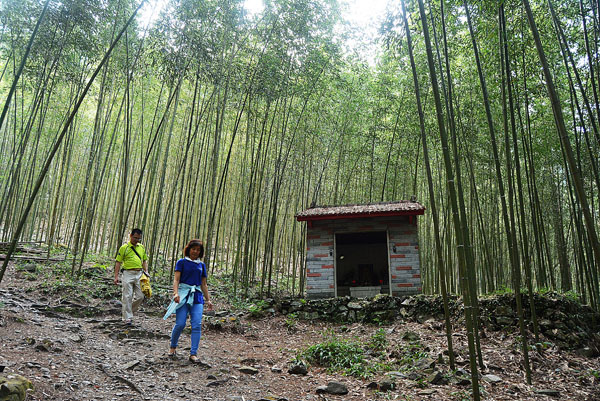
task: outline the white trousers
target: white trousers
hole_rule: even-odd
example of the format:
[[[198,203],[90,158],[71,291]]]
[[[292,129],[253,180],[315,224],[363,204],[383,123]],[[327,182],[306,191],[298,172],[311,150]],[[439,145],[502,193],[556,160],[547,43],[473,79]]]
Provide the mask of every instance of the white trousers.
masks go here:
[[[138,310],[144,298],[139,281],[142,275],[142,270],[137,271],[123,270],[122,273],[122,320],[129,320],[133,318],[133,313]]]

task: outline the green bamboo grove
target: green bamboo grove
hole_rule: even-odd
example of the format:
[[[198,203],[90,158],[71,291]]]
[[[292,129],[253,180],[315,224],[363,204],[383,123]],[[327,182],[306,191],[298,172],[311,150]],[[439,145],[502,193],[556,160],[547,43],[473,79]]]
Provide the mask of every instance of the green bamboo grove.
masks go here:
[[[356,34],[344,20],[343,4],[336,1],[296,0],[267,1],[261,13],[248,14],[242,1],[170,0],[148,25],[137,10],[155,7],[155,1],[109,0],[4,0],[0,7],[0,242],[37,241],[70,249],[72,274],[78,274],[88,253],[113,254],[131,226],[143,228],[152,272],[168,275],[185,242],[193,236],[206,241],[208,268],[230,275],[239,294],[285,292],[303,293],[305,230],[293,215],[312,204],[329,205],[409,199],[413,194],[428,210],[419,221],[424,293],[461,294],[469,304],[473,351],[477,350],[477,298],[483,294],[511,287],[519,299],[541,290],[574,291],[597,310],[600,306],[600,246],[598,240],[600,197],[599,5],[596,0],[542,1],[409,1],[391,4],[380,28],[375,62],[349,46]]]

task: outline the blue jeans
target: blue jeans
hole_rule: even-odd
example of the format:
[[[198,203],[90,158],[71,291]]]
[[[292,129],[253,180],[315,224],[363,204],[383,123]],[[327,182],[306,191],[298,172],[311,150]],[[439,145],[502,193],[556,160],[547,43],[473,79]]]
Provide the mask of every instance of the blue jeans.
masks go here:
[[[176,310],[176,322],[172,330],[170,345],[171,348],[177,348],[179,338],[182,332],[185,327],[188,314],[190,315],[191,329],[191,344],[190,355],[196,355],[201,336],[201,326],[203,311],[203,304],[192,304],[194,305],[185,304]]]

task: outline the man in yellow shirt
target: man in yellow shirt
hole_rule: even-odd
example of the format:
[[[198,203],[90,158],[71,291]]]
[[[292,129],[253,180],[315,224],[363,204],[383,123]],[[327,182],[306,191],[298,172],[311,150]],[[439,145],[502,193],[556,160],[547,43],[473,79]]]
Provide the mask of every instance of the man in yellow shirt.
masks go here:
[[[139,243],[142,237],[142,231],[135,227],[130,234],[130,241],[120,247],[116,257],[114,284],[118,286],[119,280],[119,273],[122,269],[122,319],[127,324],[132,324],[133,313],[137,311],[144,298],[140,284],[140,279],[142,275],[142,271],[148,273],[148,259],[144,246]]]

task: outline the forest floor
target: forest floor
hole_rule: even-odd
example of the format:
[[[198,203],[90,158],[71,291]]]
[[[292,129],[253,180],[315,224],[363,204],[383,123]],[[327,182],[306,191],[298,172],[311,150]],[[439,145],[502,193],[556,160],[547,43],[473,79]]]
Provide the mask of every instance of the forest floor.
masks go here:
[[[288,374],[289,363],[304,349],[323,342],[325,332],[343,342],[372,343],[374,338],[386,337],[381,346],[389,353],[403,353],[407,331],[417,336],[423,347],[419,352],[441,362],[437,367],[446,378],[454,377],[443,357],[446,346],[446,337],[441,322],[433,321],[407,323],[398,321],[387,325],[337,324],[316,321],[292,320],[278,314],[256,319],[229,312],[231,307],[218,291],[212,291],[217,311],[239,321],[236,330],[216,329],[204,324],[199,356],[206,366],[188,362],[189,332],[184,332],[180,341],[179,360],[167,358],[168,341],[174,318],[163,321],[164,306],[145,301],[131,328],[120,323],[119,300],[94,295],[100,287],[107,288],[112,285],[109,271],[104,277],[89,279],[85,289],[85,281],[74,283],[47,272],[43,277],[22,271],[11,263],[0,287],[0,368],[4,370],[0,375],[17,373],[32,381],[34,388],[29,393],[27,400],[316,400],[471,400],[469,385],[445,380],[438,385],[424,379],[413,380],[398,372],[394,390],[383,392],[368,389],[369,383],[382,381],[385,375],[380,372],[363,379],[328,370],[312,364],[305,375]],[[517,335],[501,331],[488,333],[480,340],[486,368],[481,375],[492,374],[496,383],[481,379],[482,400],[600,400],[600,363],[597,358],[588,358],[550,346],[541,353],[533,350],[530,355],[533,368],[532,385],[527,385]],[[459,366],[468,371],[467,339],[463,329],[457,326],[453,337]],[[316,390],[332,381],[341,382],[350,391],[345,395],[318,394]],[[119,294],[115,285],[112,293]]]

